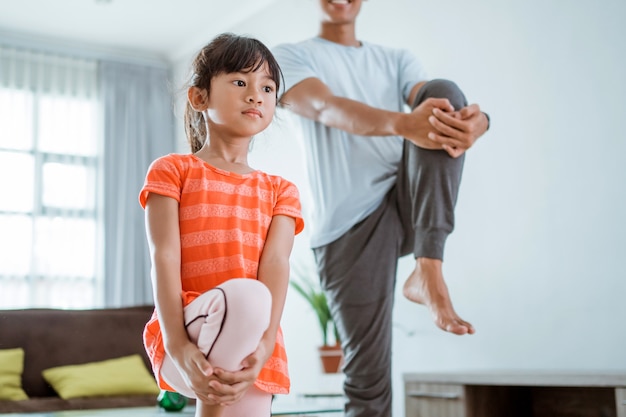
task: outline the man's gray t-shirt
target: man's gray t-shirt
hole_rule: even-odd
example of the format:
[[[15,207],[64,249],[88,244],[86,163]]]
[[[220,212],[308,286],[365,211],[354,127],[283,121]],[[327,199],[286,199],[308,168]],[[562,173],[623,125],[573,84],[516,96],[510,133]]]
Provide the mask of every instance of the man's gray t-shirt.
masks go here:
[[[300,117],[303,132],[308,174],[314,205],[309,211],[311,218],[311,246],[315,248],[328,244],[340,237],[354,225],[368,216],[380,205],[384,197],[395,183],[398,166],[401,158],[403,138],[395,136],[379,137],[354,135],[338,129],[330,128],[306,118]],[[418,83],[426,80],[425,71],[417,59],[407,50],[391,48],[363,42],[360,47],[343,46],[317,37],[299,43],[279,45],[272,50],[281,67],[285,80],[285,91],[307,78],[318,78],[330,88],[334,95],[349,98],[377,108],[393,111],[406,111],[406,102],[412,88]]]

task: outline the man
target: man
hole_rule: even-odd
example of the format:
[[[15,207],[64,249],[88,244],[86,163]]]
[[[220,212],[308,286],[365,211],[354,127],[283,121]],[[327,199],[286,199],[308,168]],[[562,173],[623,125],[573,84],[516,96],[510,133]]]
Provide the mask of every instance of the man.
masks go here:
[[[286,83],[281,100],[284,107],[301,116],[310,181],[315,206],[312,210],[312,244],[322,285],[328,297],[331,310],[339,331],[345,357],[346,417],[391,416],[391,323],[397,259],[412,252],[416,259],[415,269],[404,283],[403,293],[410,301],[426,305],[440,329],[459,335],[475,333],[474,327],[458,316],[452,305],[442,272],[443,251],[446,238],[454,228],[454,209],[460,183],[465,151],[488,129],[489,120],[476,103],[468,106],[463,94],[454,83],[443,80],[428,81],[420,64],[410,53],[361,41],[356,38],[355,25],[363,0],[318,0],[322,15],[319,36],[299,43],[278,45],[273,51],[282,68]],[[405,111],[406,104],[414,109],[409,113]]]

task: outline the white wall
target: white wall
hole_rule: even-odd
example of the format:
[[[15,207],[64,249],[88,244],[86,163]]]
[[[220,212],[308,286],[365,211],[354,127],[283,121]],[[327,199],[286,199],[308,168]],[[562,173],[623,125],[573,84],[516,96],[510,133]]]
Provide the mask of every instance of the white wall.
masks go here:
[[[457,311],[476,326],[477,334],[458,338],[435,329],[426,310],[408,302],[397,292],[394,328],[394,416],[403,416],[402,372],[481,369],[626,370],[626,298],[626,267],[622,258],[626,247],[626,169],[621,162],[626,150],[622,121],[626,111],[626,26],[626,2],[618,0],[523,1],[492,0],[429,2],[409,0],[372,0],[365,3],[357,31],[360,38],[384,44],[410,48],[423,62],[432,77],[454,79],[464,90],[470,102],[477,102],[491,115],[492,127],[468,154],[457,212],[457,229],[448,241],[444,270]],[[314,318],[295,293],[290,293],[283,322],[295,392],[340,388],[340,376],[321,376],[314,350],[319,338]],[[317,34],[316,0],[279,0],[271,8],[231,30],[255,36],[270,46],[286,41],[295,41]],[[256,166],[294,180],[306,196],[306,184],[294,127],[287,116],[276,126],[258,138],[252,160]],[[295,256],[307,256],[306,234],[298,239]],[[410,272],[412,260],[400,261],[399,282]]]

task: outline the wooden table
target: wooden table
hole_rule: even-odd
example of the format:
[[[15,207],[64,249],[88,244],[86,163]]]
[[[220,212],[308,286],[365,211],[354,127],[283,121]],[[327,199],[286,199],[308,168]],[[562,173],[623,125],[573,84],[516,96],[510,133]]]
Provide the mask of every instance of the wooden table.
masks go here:
[[[404,373],[406,417],[566,417],[626,417],[626,372],[534,372],[530,371],[518,372],[497,372],[425,373]]]

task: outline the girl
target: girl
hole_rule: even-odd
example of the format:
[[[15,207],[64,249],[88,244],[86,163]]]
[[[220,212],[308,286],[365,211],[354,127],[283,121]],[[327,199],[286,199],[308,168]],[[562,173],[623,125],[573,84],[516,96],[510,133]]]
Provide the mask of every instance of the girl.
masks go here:
[[[289,392],[289,382],[285,351],[279,323],[288,286],[289,259],[294,237],[303,227],[298,191],[290,181],[255,170],[248,165],[247,154],[253,136],[268,127],[274,115],[282,73],[270,51],[258,40],[224,33],[204,47],[194,60],[187,92],[188,101],[185,113],[185,126],[192,154],[172,154],[159,158],[150,165],[139,199],[145,209],[147,235],[151,256],[155,311],[144,332],[144,342],[160,387],[196,399],[196,416],[269,416],[272,394]]]

